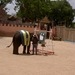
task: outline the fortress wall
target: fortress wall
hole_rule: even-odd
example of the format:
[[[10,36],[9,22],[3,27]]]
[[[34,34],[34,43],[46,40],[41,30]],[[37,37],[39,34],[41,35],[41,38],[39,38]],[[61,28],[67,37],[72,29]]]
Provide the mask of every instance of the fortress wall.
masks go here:
[[[26,30],[30,32],[31,33],[35,32],[34,31],[34,26],[26,25],[16,25],[4,24],[0,24],[0,36],[13,36],[14,35],[16,31],[21,30]],[[37,27],[37,29],[40,29],[40,27]]]

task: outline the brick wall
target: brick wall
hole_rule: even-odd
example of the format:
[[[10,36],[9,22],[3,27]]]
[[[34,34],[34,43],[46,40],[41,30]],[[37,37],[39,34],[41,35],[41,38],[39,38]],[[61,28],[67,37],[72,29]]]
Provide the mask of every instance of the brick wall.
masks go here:
[[[21,30],[26,30],[30,32],[31,33],[35,32],[34,31],[34,26],[28,25],[16,25],[4,24],[0,24],[0,36],[13,36],[14,35],[16,31]],[[37,27],[38,31],[40,28],[41,27]]]

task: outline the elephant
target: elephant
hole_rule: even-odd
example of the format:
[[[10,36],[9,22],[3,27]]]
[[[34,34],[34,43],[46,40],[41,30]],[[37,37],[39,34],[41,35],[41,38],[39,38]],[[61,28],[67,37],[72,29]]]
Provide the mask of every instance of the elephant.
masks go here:
[[[8,46],[6,47],[10,47],[13,43],[13,54],[19,54],[18,51],[19,46],[22,44],[22,41],[26,41],[26,38],[25,40],[21,39],[24,37],[22,35],[24,34],[21,34],[21,31],[26,32],[25,30],[20,30],[16,32],[13,37],[11,44]],[[29,44],[29,45],[23,45],[23,54],[30,54],[30,46],[32,40],[31,39],[33,35],[33,33],[29,33],[30,36],[29,41],[30,39]],[[27,53],[26,50],[26,46],[27,48]],[[28,36],[26,35],[25,35],[26,37]]]

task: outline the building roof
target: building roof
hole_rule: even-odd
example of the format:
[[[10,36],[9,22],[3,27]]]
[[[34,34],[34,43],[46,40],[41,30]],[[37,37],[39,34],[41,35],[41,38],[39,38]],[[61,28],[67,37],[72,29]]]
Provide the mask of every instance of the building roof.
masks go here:
[[[0,6],[0,21],[6,21],[7,19],[7,14],[4,9]]]
[[[47,16],[44,17],[44,18],[40,20],[40,23],[50,23],[50,22]]]

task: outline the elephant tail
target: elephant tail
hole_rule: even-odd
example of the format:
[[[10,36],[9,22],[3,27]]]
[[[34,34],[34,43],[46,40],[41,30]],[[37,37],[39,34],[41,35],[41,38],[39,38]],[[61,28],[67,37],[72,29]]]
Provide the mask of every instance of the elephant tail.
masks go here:
[[[13,40],[10,45],[7,46],[7,48],[11,46],[13,42]]]

